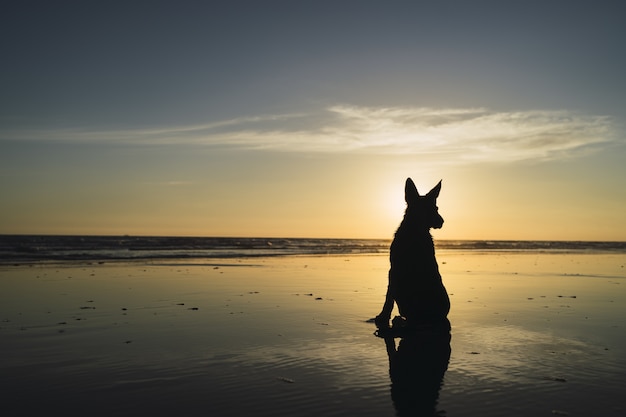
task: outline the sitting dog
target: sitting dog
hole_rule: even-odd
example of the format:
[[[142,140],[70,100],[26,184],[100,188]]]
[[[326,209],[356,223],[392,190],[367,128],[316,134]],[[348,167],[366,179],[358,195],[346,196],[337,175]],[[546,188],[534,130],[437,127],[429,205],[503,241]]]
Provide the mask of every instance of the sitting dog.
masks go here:
[[[444,221],[438,212],[436,201],[441,188],[441,181],[424,196],[420,196],[413,181],[408,177],[405,186],[405,198],[407,205],[404,217],[396,232],[390,248],[390,266],[387,293],[382,312],[373,320],[379,329],[388,329],[394,302],[397,304],[400,315],[393,320],[394,327],[404,326],[409,327],[438,326],[450,326],[447,317],[450,307],[450,301],[438,269],[430,228],[441,228]]]

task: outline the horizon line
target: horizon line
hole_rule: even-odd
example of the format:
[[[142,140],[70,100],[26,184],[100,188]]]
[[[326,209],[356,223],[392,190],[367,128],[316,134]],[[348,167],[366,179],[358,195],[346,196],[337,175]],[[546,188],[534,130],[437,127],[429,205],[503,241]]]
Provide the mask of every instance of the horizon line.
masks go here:
[[[35,233],[0,233],[0,237],[13,236],[72,237],[128,237],[151,238],[185,238],[230,239],[287,239],[310,240],[385,240],[392,241],[393,237],[380,238],[372,237],[365,238],[349,237],[331,237],[265,236],[244,236],[230,235],[232,236],[218,235],[213,236],[207,235],[165,235],[131,234],[95,234]],[[502,239],[482,238],[478,239],[474,238],[446,238],[442,239],[433,237],[433,241],[456,241],[511,242],[570,242],[574,243],[579,242],[602,243],[626,243],[626,240],[596,240],[574,239]]]

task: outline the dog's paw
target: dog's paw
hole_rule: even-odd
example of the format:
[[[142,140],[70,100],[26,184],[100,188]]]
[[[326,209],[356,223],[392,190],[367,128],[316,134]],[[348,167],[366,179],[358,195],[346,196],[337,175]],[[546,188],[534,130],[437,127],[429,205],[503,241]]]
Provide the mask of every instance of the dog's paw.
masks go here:
[[[395,316],[392,321],[392,324],[393,328],[403,328],[407,327],[407,320],[403,317],[399,316]]]
[[[390,327],[389,325],[389,321],[390,317],[379,315],[374,318],[374,322],[377,328],[381,329],[385,329]]]

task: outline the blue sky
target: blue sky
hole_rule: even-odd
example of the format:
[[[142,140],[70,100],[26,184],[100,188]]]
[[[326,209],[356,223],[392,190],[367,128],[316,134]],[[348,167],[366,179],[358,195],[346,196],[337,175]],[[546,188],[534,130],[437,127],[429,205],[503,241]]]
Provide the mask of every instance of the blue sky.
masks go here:
[[[359,237],[390,237],[401,218],[403,181],[410,176],[424,193],[443,178],[440,206],[447,224],[434,237],[461,238],[626,240],[625,141],[626,54],[622,5],[615,1],[485,2],[366,1],[118,2],[22,1],[5,6],[0,21],[2,55],[0,109],[0,233],[65,233]]]

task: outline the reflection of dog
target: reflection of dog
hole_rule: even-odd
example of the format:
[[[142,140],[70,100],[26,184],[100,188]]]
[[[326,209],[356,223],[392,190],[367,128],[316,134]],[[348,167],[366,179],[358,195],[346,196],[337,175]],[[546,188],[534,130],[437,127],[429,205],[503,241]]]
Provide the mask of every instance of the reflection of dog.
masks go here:
[[[415,330],[406,333],[397,346],[393,335],[384,336],[387,351],[389,359],[389,371],[391,382],[391,396],[398,416],[429,416],[444,415],[436,412],[440,388],[447,369],[451,351],[450,342],[449,324],[445,319],[441,326],[433,327],[426,330]]]
[[[374,321],[379,329],[388,327],[395,300],[401,316],[406,319],[406,325],[411,327],[437,325],[445,321],[450,307],[449,297],[442,282],[435,256],[433,240],[429,232],[430,228],[441,228],[444,221],[438,212],[436,201],[441,188],[441,181],[424,196],[420,196],[412,180],[407,178],[405,188],[405,198],[407,207],[404,218],[396,232],[390,250],[390,261],[389,280],[386,298],[382,311]]]

